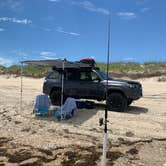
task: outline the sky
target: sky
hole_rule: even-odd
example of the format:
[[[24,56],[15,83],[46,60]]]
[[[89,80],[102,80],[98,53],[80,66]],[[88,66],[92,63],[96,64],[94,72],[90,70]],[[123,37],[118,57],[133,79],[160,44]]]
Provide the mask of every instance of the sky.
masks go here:
[[[65,59],[72,61],[76,61],[88,57],[93,58],[98,62],[106,62],[107,58],[108,22],[109,18],[111,23],[110,46],[110,62],[138,62],[142,63],[151,61],[155,62],[162,61],[166,61],[166,0],[0,0],[0,65],[10,66],[24,60],[37,59]]]

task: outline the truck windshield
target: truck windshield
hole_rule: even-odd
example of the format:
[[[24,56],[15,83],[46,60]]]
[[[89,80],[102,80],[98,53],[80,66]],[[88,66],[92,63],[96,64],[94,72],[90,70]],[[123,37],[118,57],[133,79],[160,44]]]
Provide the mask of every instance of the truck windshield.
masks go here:
[[[106,72],[102,70],[97,70],[97,72],[105,81],[107,78],[107,72]],[[113,79],[109,76],[111,75],[108,75],[108,79],[111,80]]]

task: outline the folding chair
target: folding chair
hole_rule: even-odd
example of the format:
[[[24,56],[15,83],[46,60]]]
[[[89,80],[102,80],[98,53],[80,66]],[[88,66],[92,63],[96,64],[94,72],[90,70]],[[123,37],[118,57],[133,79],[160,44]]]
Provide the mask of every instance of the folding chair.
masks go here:
[[[38,95],[37,97],[36,95],[35,106],[34,104],[34,109],[33,114],[34,112],[36,116],[37,115],[43,116],[48,115],[48,113],[50,105],[50,101],[48,96],[46,95]]]
[[[74,116],[76,112],[77,108],[75,99],[70,97],[68,97],[65,102],[64,105],[57,109],[56,110],[54,114],[58,119],[61,118],[61,113],[62,115],[62,119],[68,119]]]

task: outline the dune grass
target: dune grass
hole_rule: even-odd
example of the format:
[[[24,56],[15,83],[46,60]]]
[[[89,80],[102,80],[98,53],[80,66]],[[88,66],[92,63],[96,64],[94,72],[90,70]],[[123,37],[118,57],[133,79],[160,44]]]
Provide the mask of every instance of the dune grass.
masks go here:
[[[46,75],[49,69],[48,67],[37,66],[31,65],[25,65],[27,66],[23,66],[23,75],[25,76],[38,78],[42,77]],[[17,76],[20,76],[21,72],[21,66],[15,65],[8,67],[0,66],[0,74],[9,74],[9,75],[13,74]]]
[[[109,65],[109,69],[110,71],[121,72],[127,72],[132,71],[139,72],[144,71],[144,65],[142,65],[138,63],[113,63]],[[103,70],[106,70],[107,67],[105,63],[97,63],[97,66]]]
[[[112,76],[122,77],[123,76],[127,76],[132,78],[133,75],[135,76],[133,78],[147,77],[155,76],[166,75],[166,62],[150,62],[142,64],[138,63],[131,62],[127,63],[123,63],[119,62],[120,63],[113,63],[109,65],[109,70]],[[30,65],[25,65],[23,68],[23,75],[25,76],[39,78],[44,77],[46,74],[51,68],[47,67]],[[8,67],[0,66],[0,74],[9,74],[9,75],[13,74],[17,76],[20,76],[20,71],[21,67],[17,65],[15,65]],[[98,67],[103,70],[106,70],[107,66],[105,63],[97,63],[97,67]]]

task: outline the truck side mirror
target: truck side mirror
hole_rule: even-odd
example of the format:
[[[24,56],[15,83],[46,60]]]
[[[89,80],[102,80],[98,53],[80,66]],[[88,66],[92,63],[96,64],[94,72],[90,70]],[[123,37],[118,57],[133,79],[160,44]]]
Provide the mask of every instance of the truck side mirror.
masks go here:
[[[97,78],[92,81],[97,82],[99,83],[101,81],[100,78]]]

